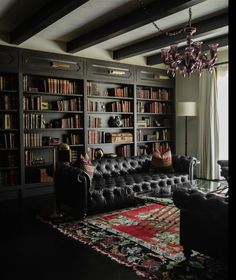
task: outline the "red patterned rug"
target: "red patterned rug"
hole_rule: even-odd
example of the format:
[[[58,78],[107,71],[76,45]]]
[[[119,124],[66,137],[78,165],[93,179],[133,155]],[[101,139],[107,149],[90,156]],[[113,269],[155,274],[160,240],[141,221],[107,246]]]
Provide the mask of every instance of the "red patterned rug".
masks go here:
[[[225,265],[201,254],[196,254],[191,257],[190,261],[183,260],[182,248],[179,244],[179,212],[173,205],[166,206],[154,204],[150,204],[135,208],[118,211],[108,214],[91,217],[83,221],[61,222],[44,218],[43,221],[50,224],[55,228],[64,234],[72,238],[90,246],[97,251],[124,265],[133,269],[139,275],[149,279],[170,280],[183,280],[187,279],[196,280],[224,280],[228,279],[228,270]]]
[[[178,261],[184,260],[183,249],[179,244],[179,210],[173,205],[163,206],[165,205],[151,204],[128,210],[123,210],[103,215],[88,219],[87,222],[92,225],[126,238],[135,242],[149,249],[153,252],[173,260]]]

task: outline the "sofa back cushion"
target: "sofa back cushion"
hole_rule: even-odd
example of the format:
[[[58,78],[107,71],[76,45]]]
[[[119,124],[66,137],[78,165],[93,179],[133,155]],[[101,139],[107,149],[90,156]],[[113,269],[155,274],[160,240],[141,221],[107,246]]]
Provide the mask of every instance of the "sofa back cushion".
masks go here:
[[[98,177],[122,175],[134,173],[148,170],[148,169],[150,165],[151,157],[149,156],[133,156],[135,157],[123,158],[125,157],[111,158],[105,158],[93,160],[92,163],[95,169],[94,172],[94,177]]]

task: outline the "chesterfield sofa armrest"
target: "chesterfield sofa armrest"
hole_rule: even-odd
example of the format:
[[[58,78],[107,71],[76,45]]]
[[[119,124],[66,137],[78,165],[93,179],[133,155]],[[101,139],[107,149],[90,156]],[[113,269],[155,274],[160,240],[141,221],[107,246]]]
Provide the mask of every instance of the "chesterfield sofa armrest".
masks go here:
[[[190,182],[193,180],[194,176],[194,169],[196,165],[200,163],[195,157],[186,156],[182,155],[172,155],[172,161],[173,167],[176,173],[177,172],[182,173],[189,174],[189,178]]]
[[[54,179],[54,186],[55,190],[56,202],[58,212],[61,212],[62,205],[65,205],[72,209],[73,213],[72,213],[75,217],[80,218],[84,218],[87,214],[88,204],[87,206],[88,196],[88,192],[90,185],[90,180],[88,175],[82,170],[77,167],[72,167],[68,162],[64,162],[58,164],[56,168]]]

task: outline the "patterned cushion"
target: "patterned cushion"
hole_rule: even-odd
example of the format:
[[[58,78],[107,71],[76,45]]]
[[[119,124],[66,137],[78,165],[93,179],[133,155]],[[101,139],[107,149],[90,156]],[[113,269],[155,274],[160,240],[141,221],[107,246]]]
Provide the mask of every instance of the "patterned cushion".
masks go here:
[[[80,160],[80,166],[79,164],[80,169],[81,169],[86,172],[91,179],[93,178],[94,172],[95,167],[92,164],[87,153],[86,153],[84,157],[81,153]]]
[[[172,165],[172,158],[171,151],[172,150],[168,149],[166,151],[162,153],[158,150],[155,150],[152,155],[152,159],[151,164],[152,169],[154,169],[160,171],[171,171],[173,170]]]

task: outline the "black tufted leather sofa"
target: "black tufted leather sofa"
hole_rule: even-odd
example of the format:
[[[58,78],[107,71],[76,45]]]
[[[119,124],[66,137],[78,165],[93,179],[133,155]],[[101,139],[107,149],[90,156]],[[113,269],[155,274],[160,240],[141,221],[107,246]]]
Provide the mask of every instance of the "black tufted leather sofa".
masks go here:
[[[180,210],[180,243],[184,248],[184,253],[186,258],[189,258],[192,250],[194,250],[204,254],[218,259],[227,263],[228,259],[228,197],[219,195],[215,193],[204,193],[196,189],[185,189],[179,188],[173,192],[173,199],[174,203]]]
[[[92,161],[95,168],[93,179],[91,181],[86,173],[77,167],[71,165],[67,162],[59,163],[56,169],[54,178],[55,186],[56,201],[59,212],[62,205],[67,205],[72,211],[74,217],[82,218],[88,214],[92,214],[120,208],[137,203],[137,199],[135,199],[135,195],[143,192],[152,191],[158,196],[163,197],[167,197],[171,195],[177,185],[187,182],[193,179],[193,172],[194,166],[198,163],[194,157],[172,155],[173,171],[166,174],[151,170],[151,156],[141,156],[126,158],[104,158]]]

